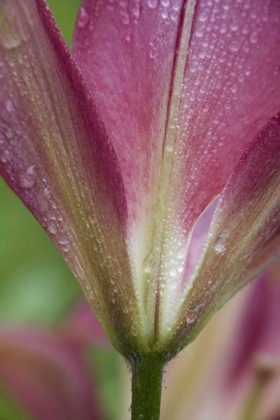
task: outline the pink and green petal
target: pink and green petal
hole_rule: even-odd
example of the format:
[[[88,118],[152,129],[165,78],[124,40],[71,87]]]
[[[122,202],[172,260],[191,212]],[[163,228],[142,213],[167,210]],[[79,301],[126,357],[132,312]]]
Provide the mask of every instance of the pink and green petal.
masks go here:
[[[8,327],[0,331],[0,364],[1,382],[34,419],[41,420],[74,420],[78,419],[85,420],[99,420],[103,418],[98,395],[89,376],[85,355],[81,346],[64,337],[51,332],[42,331],[35,329]]]
[[[147,271],[150,271],[148,254],[152,245],[154,232],[154,209],[156,202],[167,117],[170,88],[172,84],[172,71],[176,54],[177,30],[181,18],[180,11],[183,7],[183,0],[178,0],[173,10],[171,19],[166,15],[167,9],[156,0],[149,0],[144,2],[105,0],[100,1],[84,0],[77,20],[73,43],[73,54],[86,80],[94,101],[97,105],[118,157],[124,181],[128,207],[130,239],[137,277],[142,293],[145,300]],[[150,309],[154,309],[154,302],[150,302]]]
[[[164,235],[162,261],[171,261],[162,269],[161,278],[165,279],[167,292],[161,313],[166,313],[167,307],[166,325],[172,317],[172,308],[181,294],[181,287],[190,279],[185,277],[188,270],[188,257],[189,241],[196,222],[204,210],[212,203],[223,188],[231,172],[249,143],[272,116],[278,112],[280,104],[280,52],[277,46],[280,41],[280,10],[275,1],[252,0],[246,3],[234,2],[210,2],[206,1],[197,1],[192,26],[192,30],[183,78],[180,101],[169,124],[175,126],[175,132],[166,138],[166,146],[170,144],[172,159],[166,158],[166,172],[171,172],[163,206],[167,207],[166,224]],[[186,271],[180,274],[176,268],[182,255],[186,256]],[[170,284],[175,291],[173,301],[170,305]],[[168,167],[169,161],[173,165],[171,171]]]
[[[88,84],[92,96],[100,111],[120,162],[128,204],[129,227],[133,254],[147,312],[156,306],[158,312],[167,313],[165,323],[171,318],[179,287],[185,275],[176,269],[176,264],[186,263],[189,238],[197,219],[221,191],[242,153],[261,128],[279,109],[280,81],[280,30],[280,13],[277,1],[250,0],[245,4],[241,2],[210,2],[206,0],[166,1],[148,0],[144,2],[105,0],[100,1],[84,0],[77,21],[74,39],[73,53]],[[146,290],[150,287],[155,291],[154,295]],[[159,310],[159,299],[164,302]],[[158,319],[157,315],[152,313],[151,318]]]
[[[252,273],[245,272],[258,258],[262,251],[280,235],[280,193],[279,189],[280,177],[280,114],[276,114],[256,137],[234,170],[222,194],[215,212],[201,260],[182,299],[180,315],[177,321],[178,328],[174,332],[175,341],[172,345],[173,352],[178,345],[177,339],[184,345],[195,337],[214,312],[241,287],[252,278]]]
[[[259,278],[254,281],[247,301],[242,312],[239,323],[233,337],[232,349],[234,362],[231,367],[231,371],[229,375],[229,381],[235,382],[247,367],[249,370],[254,364],[254,357],[261,364],[262,360],[267,366],[274,367],[278,367],[280,372],[280,337],[279,333],[280,315],[280,264],[277,262],[263,273]]]
[[[130,299],[134,299],[132,276],[126,241],[126,203],[122,179],[115,154],[109,142],[107,133],[77,67],[73,61],[58,29],[45,2],[40,0],[2,0],[0,4],[0,47],[1,51],[0,74],[0,172],[6,181],[40,222],[62,254],[79,281],[87,298],[94,307],[96,314],[115,345],[122,343],[118,348],[124,354],[127,342],[133,341],[131,325],[137,322],[137,329],[141,331],[137,306],[131,304]],[[117,323],[119,327],[117,332],[113,325]]]
[[[267,270],[252,284],[251,289],[247,294],[247,298],[244,303],[244,307],[240,314],[240,318],[233,333],[229,344],[231,359],[226,377],[225,386],[227,393],[227,404],[230,404],[233,395],[239,396],[239,405],[243,416],[237,417],[246,418],[245,413],[251,410],[251,418],[262,419],[275,419],[279,417],[280,357],[279,325],[280,317],[280,275],[278,262]],[[239,392],[243,388],[243,395]]]

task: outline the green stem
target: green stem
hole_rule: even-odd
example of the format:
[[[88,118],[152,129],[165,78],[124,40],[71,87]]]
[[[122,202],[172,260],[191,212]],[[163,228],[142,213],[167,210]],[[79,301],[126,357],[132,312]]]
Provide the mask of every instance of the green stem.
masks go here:
[[[162,358],[157,355],[148,355],[143,358],[132,365],[132,395],[131,416],[131,420],[159,420],[160,416],[161,393],[162,387],[163,363]]]

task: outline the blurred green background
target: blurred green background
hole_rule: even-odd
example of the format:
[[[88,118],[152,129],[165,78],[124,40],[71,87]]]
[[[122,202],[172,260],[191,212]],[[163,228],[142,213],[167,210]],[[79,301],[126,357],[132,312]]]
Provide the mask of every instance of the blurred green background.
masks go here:
[[[20,201],[8,188],[0,178],[0,312],[0,327],[13,323],[26,325],[38,325],[51,328],[57,324],[69,310],[73,304],[81,295],[79,287],[60,255],[40,226],[33,217],[24,207]],[[93,368],[98,379],[106,413],[107,420],[117,420],[121,395],[119,384],[119,357],[109,349],[100,349],[92,352],[91,358]],[[71,45],[71,40],[76,17],[81,0],[49,0],[48,2],[68,44]],[[6,391],[0,387],[0,420],[22,420],[26,418],[14,402],[12,395],[8,396]]]

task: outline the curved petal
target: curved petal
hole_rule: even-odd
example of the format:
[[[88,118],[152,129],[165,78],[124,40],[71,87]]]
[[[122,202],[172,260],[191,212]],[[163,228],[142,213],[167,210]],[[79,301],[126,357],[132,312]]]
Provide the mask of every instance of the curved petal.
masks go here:
[[[280,49],[280,9],[276,0],[249,0],[245,2],[211,2],[207,0],[169,1],[148,0],[144,2],[129,0],[84,0],[77,21],[74,42],[74,55],[88,83],[91,93],[101,112],[117,153],[123,173],[130,221],[130,232],[135,261],[142,284],[155,288],[154,300],[147,299],[147,311],[163,302],[164,311],[171,318],[178,290],[184,275],[175,266],[186,259],[189,237],[197,218],[222,190],[229,175],[247,146],[272,115],[278,111],[280,90]],[[144,286],[143,295],[149,295]]]
[[[153,230],[153,208],[155,204],[166,122],[166,117],[172,79],[172,71],[176,54],[177,32],[184,1],[178,0],[173,11],[173,19],[167,19],[167,9],[159,4],[159,0],[150,0],[144,2],[105,0],[100,1],[84,0],[77,21],[73,44],[73,55],[82,71],[93,98],[102,116],[120,162],[127,197],[131,243],[139,279],[143,276],[143,262],[151,245],[151,234]]]
[[[79,281],[88,299],[92,303],[103,326],[116,346],[116,334],[120,334],[124,345],[131,339],[131,323],[138,322],[137,307],[129,302],[134,299],[131,269],[126,247],[126,205],[122,180],[115,155],[102,122],[92,102],[79,71],[74,63],[45,2],[40,0],[2,0],[0,4],[0,48],[1,52],[0,73],[0,173],[40,222],[62,254]],[[121,326],[116,333],[113,326],[116,322]]]
[[[101,411],[98,401],[98,396],[89,376],[84,354],[81,348],[70,341],[53,333],[34,329],[14,328],[5,328],[0,331],[0,365],[1,379],[11,393],[28,411],[35,418],[39,420],[70,420],[74,420],[78,418],[82,420],[97,420],[102,418]]]
[[[273,367],[273,362],[277,360],[280,361],[280,338],[279,333],[280,311],[280,266],[278,262],[263,273],[254,283],[247,302],[242,312],[239,323],[233,336],[234,337],[232,345],[233,362],[229,374],[228,380],[234,385],[234,381],[237,381],[242,375],[244,370],[251,368],[254,361],[254,357],[258,357],[260,363],[264,358],[269,368],[269,361],[272,369]]]
[[[232,295],[250,279],[246,275],[246,268],[257,260],[261,251],[279,236],[280,230],[280,194],[279,190],[280,176],[280,112],[267,124],[255,139],[233,172],[222,194],[213,219],[205,248],[200,263],[191,281],[191,287],[187,292],[187,296],[183,299],[182,312],[178,322],[180,326],[176,332],[187,341],[191,340],[207,321],[212,314]]]

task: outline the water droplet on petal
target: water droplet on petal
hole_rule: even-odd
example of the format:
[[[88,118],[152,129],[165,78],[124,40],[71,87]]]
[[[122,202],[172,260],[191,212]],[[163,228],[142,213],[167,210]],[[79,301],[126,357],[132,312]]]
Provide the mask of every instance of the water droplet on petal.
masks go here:
[[[203,22],[207,21],[208,17],[208,14],[204,11],[200,14],[199,19],[202,23]]]
[[[57,229],[55,224],[51,222],[48,224],[48,230],[51,234],[55,235],[57,233]]]
[[[230,89],[231,89],[232,94],[233,93],[236,93],[238,89],[238,88],[237,84],[233,84]]]
[[[134,22],[137,23],[140,17],[141,11],[141,5],[137,3],[133,6],[132,10],[132,14],[134,18]]]
[[[230,25],[230,29],[233,31],[237,31],[239,27],[239,25],[237,21],[233,21]]]
[[[152,48],[149,54],[149,55],[152,59],[156,58],[159,54],[159,50],[156,48]]]
[[[158,0],[148,0],[148,7],[152,8],[150,9],[155,9],[158,5]]]
[[[89,16],[84,7],[81,7],[79,13],[78,19],[77,20],[77,24],[78,28],[82,29],[88,24],[89,20]]]
[[[0,154],[0,159],[2,163],[9,163],[11,161],[12,157],[12,155],[10,151],[6,150]]]
[[[207,54],[205,50],[203,50],[199,52],[199,56],[202,60],[203,59],[205,58]]]
[[[61,237],[58,241],[59,244],[64,245],[65,245],[69,243],[69,240],[67,238],[63,237]]]
[[[164,8],[163,8],[161,12],[161,16],[163,19],[167,19],[169,14],[168,13],[168,9]]]
[[[149,274],[152,270],[153,265],[154,261],[154,258],[152,253],[150,254],[145,258],[143,262],[143,266],[145,273]]]
[[[31,165],[27,170],[26,173],[22,173],[19,178],[19,182],[21,187],[24,189],[29,189],[33,188],[36,182],[35,165]]]
[[[258,37],[257,33],[255,32],[253,32],[250,37],[250,42],[254,44],[257,43]]]
[[[185,254],[186,254],[184,249],[182,248],[180,249],[179,249],[176,255],[178,259],[183,259],[185,258]]]
[[[171,267],[169,270],[169,275],[172,277],[176,277],[178,273],[177,269],[175,268],[177,267]]]
[[[236,52],[240,49],[240,45],[238,41],[234,40],[235,41],[232,41],[230,45],[229,46],[229,47],[232,52]]]
[[[215,251],[220,254],[221,253],[225,252],[227,248],[226,249],[225,242],[228,236],[228,233],[226,232],[222,232],[218,237],[218,238],[214,246]]]
[[[12,111],[13,113],[14,109],[13,104],[11,100],[8,100],[6,103],[6,108],[7,112],[11,113]]]

